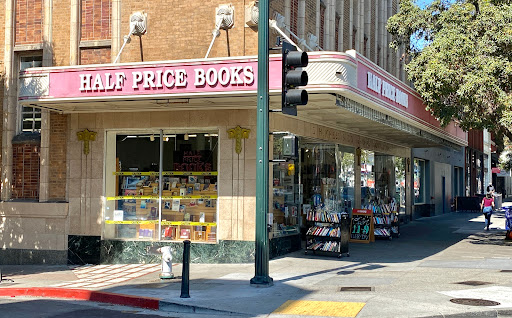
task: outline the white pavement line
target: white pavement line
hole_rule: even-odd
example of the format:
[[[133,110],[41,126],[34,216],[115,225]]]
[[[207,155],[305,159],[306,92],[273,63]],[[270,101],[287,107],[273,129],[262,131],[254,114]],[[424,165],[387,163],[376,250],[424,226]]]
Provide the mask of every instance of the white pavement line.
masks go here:
[[[500,305],[489,307],[490,308],[512,308],[512,287],[498,286],[493,286],[489,287],[472,289],[452,291],[443,291],[439,293],[455,298],[466,298],[483,299],[488,300],[495,301],[500,303]]]

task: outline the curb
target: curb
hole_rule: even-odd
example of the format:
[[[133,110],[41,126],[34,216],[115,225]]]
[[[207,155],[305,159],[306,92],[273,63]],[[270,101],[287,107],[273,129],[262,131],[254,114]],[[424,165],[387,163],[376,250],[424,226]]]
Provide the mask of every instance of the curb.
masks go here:
[[[423,316],[420,318],[463,318],[474,317],[478,318],[491,317],[512,317],[512,309],[503,308],[505,309],[499,309],[480,311],[449,314],[445,315],[441,314],[429,316]]]
[[[0,297],[32,296],[35,297],[60,298],[83,300],[120,305],[157,310],[159,309],[160,300],[156,298],[134,296],[128,295],[105,292],[80,289],[48,288],[0,288]]]
[[[222,310],[205,307],[198,306],[185,304],[166,301],[160,301],[160,309],[161,311],[177,313],[184,313],[207,314],[213,315],[232,316],[236,316],[240,317],[242,316],[246,317],[250,316],[249,314],[229,311]]]

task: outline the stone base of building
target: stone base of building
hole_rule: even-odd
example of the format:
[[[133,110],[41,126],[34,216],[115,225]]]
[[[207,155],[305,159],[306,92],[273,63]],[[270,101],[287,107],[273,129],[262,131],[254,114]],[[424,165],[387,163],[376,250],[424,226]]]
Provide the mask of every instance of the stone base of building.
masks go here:
[[[68,256],[67,263],[74,265],[97,264],[101,263],[100,262],[100,257],[101,237],[99,236],[68,235]]]
[[[100,258],[102,264],[119,264],[142,263],[161,263],[161,255],[149,253],[149,248],[154,248],[164,246],[171,246],[173,250],[173,263],[181,263],[183,254],[183,243],[179,242],[166,242],[136,241],[108,240],[101,241]],[[249,263],[254,262],[255,248],[255,243],[252,241],[235,241],[226,240],[217,242],[219,244],[210,244],[192,243],[190,259],[192,263]]]
[[[183,254],[183,243],[177,242],[128,241],[122,240],[103,240],[98,236],[68,235],[68,250],[4,249],[0,249],[0,265],[59,265],[112,264],[161,263],[161,256],[149,251],[162,246],[171,246],[173,250],[173,262],[181,263]],[[253,263],[255,254],[255,243],[251,241],[235,241],[225,240],[215,244],[191,244],[191,262],[196,263]],[[271,239],[269,243],[269,257],[274,258],[301,249],[301,241],[300,234]]]
[[[25,249],[0,249],[0,265],[65,265],[67,262],[67,251],[63,250],[47,250]]]

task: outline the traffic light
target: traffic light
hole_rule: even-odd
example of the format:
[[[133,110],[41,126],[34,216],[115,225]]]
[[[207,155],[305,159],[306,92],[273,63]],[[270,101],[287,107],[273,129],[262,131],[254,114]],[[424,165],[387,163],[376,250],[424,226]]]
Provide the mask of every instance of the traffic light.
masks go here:
[[[284,114],[296,116],[297,112],[296,105],[306,105],[308,101],[308,94],[306,90],[297,88],[299,86],[305,86],[308,82],[308,73],[300,68],[308,65],[308,56],[306,52],[299,52],[295,46],[283,40],[282,45],[282,113]]]

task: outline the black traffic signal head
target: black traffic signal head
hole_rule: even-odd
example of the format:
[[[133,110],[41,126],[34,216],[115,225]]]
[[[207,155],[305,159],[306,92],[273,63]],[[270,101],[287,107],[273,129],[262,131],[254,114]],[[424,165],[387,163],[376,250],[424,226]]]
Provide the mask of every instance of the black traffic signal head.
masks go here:
[[[299,52],[295,46],[287,42],[283,41],[282,46],[282,113],[296,116],[297,114],[296,105],[306,105],[308,101],[308,94],[306,90],[296,88],[299,86],[305,86],[308,82],[308,77],[307,72],[299,69],[308,65],[308,56],[306,52]]]

